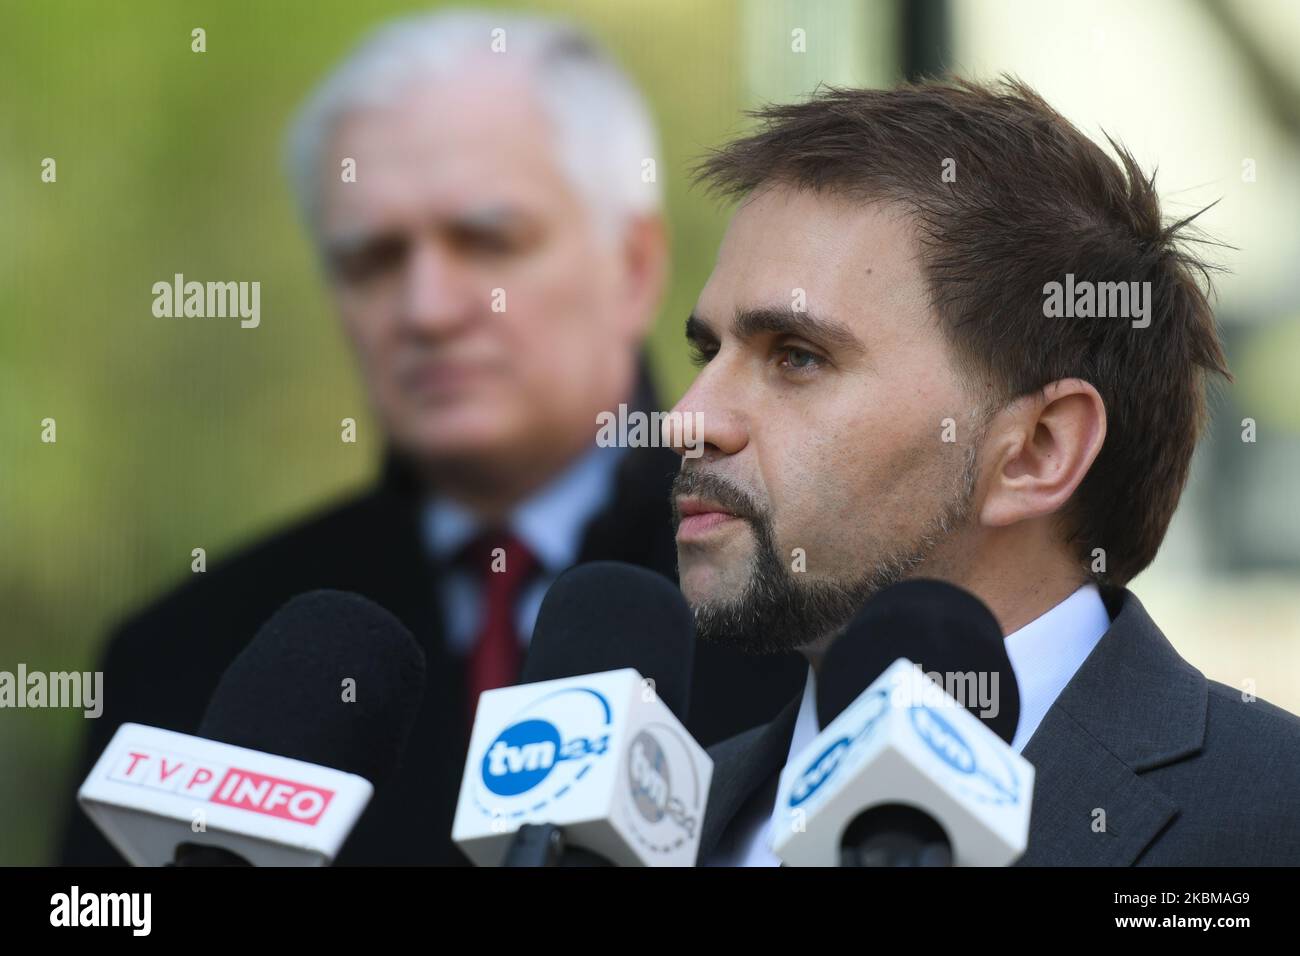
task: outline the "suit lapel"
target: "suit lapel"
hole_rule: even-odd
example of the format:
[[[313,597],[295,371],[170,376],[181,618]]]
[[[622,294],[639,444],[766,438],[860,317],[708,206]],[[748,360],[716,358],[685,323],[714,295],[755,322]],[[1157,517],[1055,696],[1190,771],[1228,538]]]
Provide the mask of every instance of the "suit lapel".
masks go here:
[[[1028,849],[1017,865],[1130,866],[1178,812],[1178,805],[1141,774],[1195,754],[1203,745],[1208,689],[1204,676],[1179,656],[1130,591],[1106,592],[1113,623],[1046,715],[1022,752],[1036,770]]]
[[[1028,848],[1016,865],[1129,866],[1177,812],[1177,805],[1110,752],[1066,711],[1053,706],[1022,754],[1034,765],[1036,771]]]
[[[712,779],[697,859],[702,862],[714,851],[722,835],[741,808],[785,764],[802,698],[802,692],[790,701],[771,722],[753,728],[714,746],[708,752],[714,763]]]
[[[425,501],[423,487],[413,465],[392,450],[387,452],[381,483],[360,520],[362,529],[348,557],[359,583],[351,585],[393,612],[409,627],[426,655],[426,686],[422,719],[463,721],[465,684],[463,658],[448,649],[438,579],[445,569],[430,557],[425,543],[421,511]],[[458,739],[467,735],[454,727],[447,731]]]

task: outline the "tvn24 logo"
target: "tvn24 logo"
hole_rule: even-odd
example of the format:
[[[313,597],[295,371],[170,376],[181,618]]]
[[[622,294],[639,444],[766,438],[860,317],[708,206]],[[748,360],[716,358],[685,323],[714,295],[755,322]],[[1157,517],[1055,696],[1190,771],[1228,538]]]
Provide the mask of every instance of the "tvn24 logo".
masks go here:
[[[888,709],[888,690],[882,688],[873,692],[851,706],[850,719],[854,722],[848,731],[835,740],[812,759],[795,781],[791,789],[788,806],[792,810],[807,802],[833,777],[850,751],[864,743],[871,735]]]
[[[490,796],[479,802],[499,806],[502,801],[525,797],[529,799],[528,809],[535,809],[568,793],[608,751],[610,740],[611,708],[605,697],[592,688],[562,688],[537,699],[514,716],[488,747],[481,762],[480,781]]]
[[[1021,780],[1013,764],[994,746],[982,737],[971,739],[962,734],[934,708],[918,705],[909,710],[910,722],[917,735],[943,764],[955,772],[954,779],[965,793],[982,802],[994,804],[1017,804],[1021,796]]]

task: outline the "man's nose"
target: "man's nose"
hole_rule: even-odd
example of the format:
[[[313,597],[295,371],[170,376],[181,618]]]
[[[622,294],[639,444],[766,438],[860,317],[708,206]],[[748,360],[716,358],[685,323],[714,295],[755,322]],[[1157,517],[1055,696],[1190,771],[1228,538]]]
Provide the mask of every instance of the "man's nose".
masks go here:
[[[455,333],[468,324],[479,310],[472,291],[452,256],[432,242],[421,242],[412,249],[406,266],[400,303],[401,319],[405,325],[429,335],[440,336]]]
[[[683,397],[674,407],[665,424],[665,440],[683,458],[715,457],[734,455],[744,448],[748,439],[747,419],[735,383],[728,381],[726,371],[720,366],[710,365],[701,372]]]

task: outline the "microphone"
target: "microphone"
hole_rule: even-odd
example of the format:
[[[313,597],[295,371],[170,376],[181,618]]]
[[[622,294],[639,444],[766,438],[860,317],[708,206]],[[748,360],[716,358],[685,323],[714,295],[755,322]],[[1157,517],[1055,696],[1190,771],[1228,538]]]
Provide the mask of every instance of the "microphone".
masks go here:
[[[451,837],[477,866],[550,865],[688,866],[694,865],[713,763],[684,728],[695,641],[692,614],[674,583],[645,569],[615,562],[595,562],[571,568],[556,579],[543,600],[519,686],[486,691],[479,700]]]
[[[825,655],[817,676],[818,715],[823,731],[782,770],[773,825],[773,850],[787,865],[858,866],[1008,865],[1022,854],[1027,844],[1034,770],[1010,745],[1019,719],[1019,694],[999,624],[977,597],[949,583],[911,579],[887,588],[867,602]]]
[[[558,577],[543,598],[520,680],[521,685],[568,678],[578,675],[631,668],[651,682],[654,691],[680,721],[686,721],[694,658],[695,637],[693,615],[679,589],[668,579],[644,568],[619,562],[599,561],[575,566]]]
[[[322,589],[292,598],[266,622],[220,678],[195,736],[127,722],[119,728],[78,792],[78,801],[95,824],[128,861],[136,866],[325,865],[334,859],[375,790],[394,775],[420,705],[424,686],[424,655],[410,633],[394,615],[360,595]]]

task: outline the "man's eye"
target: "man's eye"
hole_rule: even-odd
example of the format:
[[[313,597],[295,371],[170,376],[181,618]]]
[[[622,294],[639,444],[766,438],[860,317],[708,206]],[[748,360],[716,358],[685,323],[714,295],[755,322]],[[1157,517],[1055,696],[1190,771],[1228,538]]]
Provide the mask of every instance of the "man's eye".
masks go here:
[[[493,232],[468,230],[457,234],[454,238],[456,247],[466,253],[487,256],[503,256],[512,254],[518,251],[521,244],[512,237]]]
[[[333,262],[334,272],[344,280],[352,284],[361,284],[375,279],[400,267],[406,257],[406,245],[398,239],[378,242],[335,256]]]
[[[452,248],[463,255],[486,259],[494,259],[523,256],[540,247],[546,239],[546,233],[540,224],[524,221],[494,225],[456,224],[449,229],[447,235]]]
[[[690,344],[690,355],[691,361],[696,367],[701,367],[707,364],[717,352],[716,346],[705,346],[694,342]]]
[[[780,350],[783,357],[782,366],[795,371],[805,371],[818,368],[822,363],[820,356],[808,351],[793,347],[786,347]]]

